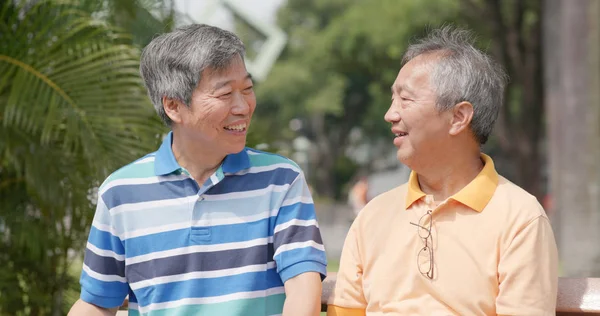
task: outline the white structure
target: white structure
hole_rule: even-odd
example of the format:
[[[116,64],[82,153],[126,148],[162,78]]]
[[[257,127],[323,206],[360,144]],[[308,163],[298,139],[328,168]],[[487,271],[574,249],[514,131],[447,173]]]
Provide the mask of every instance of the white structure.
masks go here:
[[[220,27],[235,32],[235,27],[234,22],[236,17],[242,20],[253,28],[265,37],[265,41],[260,47],[254,59],[246,58],[246,65],[253,78],[259,81],[264,80],[276,60],[285,46],[287,39],[286,35],[275,23],[275,17],[277,9],[281,4],[283,0],[257,0],[253,1],[235,0],[206,0],[202,1],[194,0],[174,0],[175,9],[180,18],[176,22],[176,26],[194,23],[204,23]]]

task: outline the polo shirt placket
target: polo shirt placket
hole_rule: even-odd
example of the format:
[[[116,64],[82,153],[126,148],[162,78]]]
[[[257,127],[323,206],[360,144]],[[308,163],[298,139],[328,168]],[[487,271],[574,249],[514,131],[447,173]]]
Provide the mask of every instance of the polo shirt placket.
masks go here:
[[[201,218],[203,201],[205,201],[204,194],[223,180],[224,176],[222,170],[222,166],[220,166],[205,182],[200,188],[197,182],[185,168],[182,168],[183,172],[187,175],[197,191],[198,198],[194,201],[190,201],[190,210],[191,214],[190,219],[191,220],[190,227],[190,240],[196,243],[206,243],[211,241],[211,225],[201,226],[194,225],[194,223]]]

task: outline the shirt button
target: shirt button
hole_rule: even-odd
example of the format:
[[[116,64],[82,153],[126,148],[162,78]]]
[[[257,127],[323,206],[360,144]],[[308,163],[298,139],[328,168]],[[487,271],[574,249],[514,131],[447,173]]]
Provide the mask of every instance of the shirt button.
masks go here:
[[[428,206],[433,204],[434,203],[434,199],[433,195],[426,195],[425,198],[425,202]]]

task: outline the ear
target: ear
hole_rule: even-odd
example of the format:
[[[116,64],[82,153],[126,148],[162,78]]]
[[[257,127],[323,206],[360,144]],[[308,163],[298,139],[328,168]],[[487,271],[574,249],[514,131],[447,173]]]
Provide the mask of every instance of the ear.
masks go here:
[[[455,136],[468,129],[473,117],[473,105],[469,102],[464,101],[455,105],[452,111],[451,126],[449,132],[450,135]]]
[[[183,111],[185,106],[181,101],[163,96],[162,100],[163,106],[164,109],[167,116],[175,123],[181,123],[182,117],[183,117],[182,112]]]

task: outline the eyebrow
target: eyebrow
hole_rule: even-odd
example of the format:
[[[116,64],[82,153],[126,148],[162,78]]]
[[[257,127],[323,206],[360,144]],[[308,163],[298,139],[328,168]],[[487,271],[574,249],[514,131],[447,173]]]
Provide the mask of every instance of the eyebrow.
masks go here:
[[[395,92],[401,93],[400,92],[404,91],[410,94],[412,94],[412,90],[407,86],[406,85],[402,85],[398,87],[396,85],[392,85],[391,88],[392,95]]]
[[[225,81],[219,82],[214,86],[213,91],[215,91],[229,84],[235,80],[227,80],[229,81]],[[248,73],[244,79],[244,80],[248,80],[248,79],[252,80],[252,78],[251,74]]]

